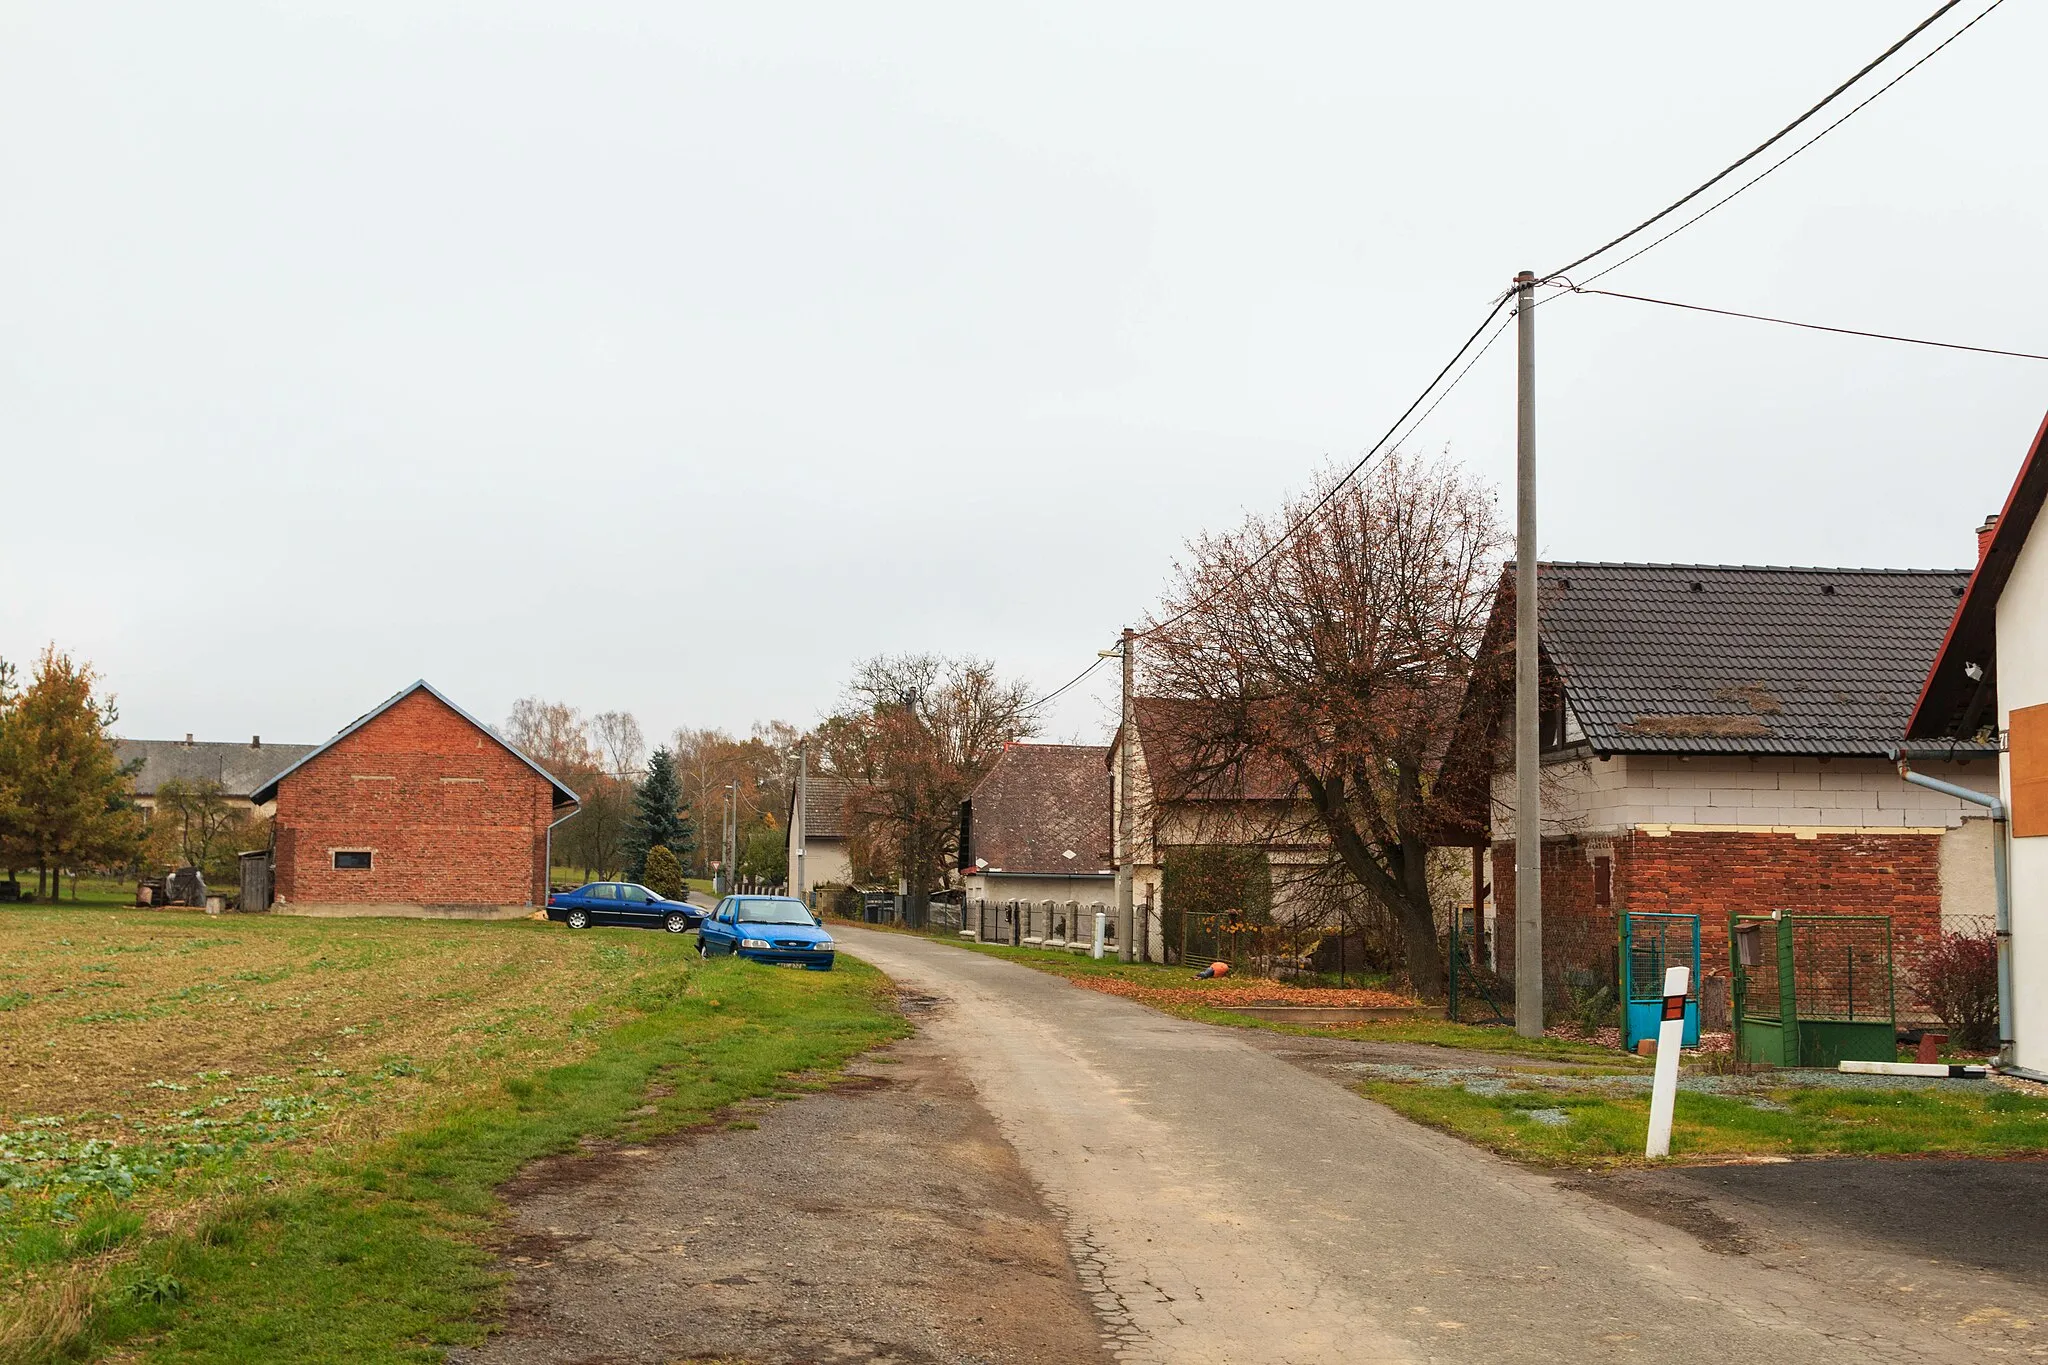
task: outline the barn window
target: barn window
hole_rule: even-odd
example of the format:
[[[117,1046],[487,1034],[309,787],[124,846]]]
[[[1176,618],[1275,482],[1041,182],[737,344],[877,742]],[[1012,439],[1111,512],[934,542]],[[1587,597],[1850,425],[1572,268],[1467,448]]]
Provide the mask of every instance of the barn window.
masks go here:
[[[1595,906],[1599,908],[1610,907],[1612,899],[1612,859],[1608,856],[1596,856],[1593,860],[1593,893]]]
[[[335,851],[333,855],[333,865],[335,870],[371,870],[373,862],[373,856],[371,851]]]

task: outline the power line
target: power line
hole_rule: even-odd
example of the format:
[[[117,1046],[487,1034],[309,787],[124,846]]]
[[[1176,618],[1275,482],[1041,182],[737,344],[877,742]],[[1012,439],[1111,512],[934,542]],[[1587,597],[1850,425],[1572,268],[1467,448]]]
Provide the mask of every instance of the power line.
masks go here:
[[[2005,0],[1992,0],[1991,4],[1960,28],[1874,92],[1778,161],[1719,200],[1622,259],[1604,267],[1586,280],[1588,284],[1625,265],[1689,228],[1742,194],[1785,165],[1861,111],[1963,35],[2002,4]]]
[[[1434,411],[1459,385],[1495,343],[1516,317],[1518,310],[1510,310],[1509,315],[1504,319],[1467,363],[1394,444],[1397,448],[1413,437]]]
[[[1497,298],[1481,322],[1383,434],[1347,472],[1329,486],[1315,504],[1297,518],[1259,554],[1235,571],[1223,584],[1168,618],[1135,633],[1134,638],[1145,638],[1182,620],[1211,603],[1258,567],[1320,513],[1336,495],[1380,452],[1479,339],[1512,295],[1505,292]]]
[[[1770,323],[1804,329],[1991,355],[2048,361],[2048,355],[1941,341],[1813,323],[1620,292],[1582,287],[1572,292],[1610,297],[1723,316]]]
[[[1110,655],[1099,655],[1095,660],[1069,681],[1047,694],[1020,707],[1020,712],[1032,711],[1050,702],[1077,685],[1093,673]]]
[[[1957,5],[1961,0],[1948,1],[1818,102],[1757,146],[1675,201],[1619,236],[1541,278],[1548,281],[1594,259],[1644,231],[1700,195],[1776,144],[1839,97]]]

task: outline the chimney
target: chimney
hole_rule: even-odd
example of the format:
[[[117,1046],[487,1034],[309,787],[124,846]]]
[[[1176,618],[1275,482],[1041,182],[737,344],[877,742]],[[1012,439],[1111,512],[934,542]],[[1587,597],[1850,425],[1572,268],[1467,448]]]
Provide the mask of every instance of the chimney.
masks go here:
[[[193,734],[189,732],[185,735],[184,742],[185,746],[189,747],[193,745],[194,739]]]
[[[1976,531],[1978,549],[1977,562],[1981,565],[1985,559],[1994,537],[1999,518],[1997,513],[1986,517]]]
[[[261,742],[260,735],[252,735],[251,744],[251,749],[261,750]]]

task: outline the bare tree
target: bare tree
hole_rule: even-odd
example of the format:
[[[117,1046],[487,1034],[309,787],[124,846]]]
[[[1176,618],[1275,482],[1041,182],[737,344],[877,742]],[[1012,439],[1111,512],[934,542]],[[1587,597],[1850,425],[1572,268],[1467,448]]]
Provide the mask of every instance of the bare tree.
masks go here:
[[[1194,541],[1162,606],[1164,625],[1146,639],[1146,690],[1187,704],[1173,708],[1182,783],[1222,789],[1278,767],[1288,775],[1300,800],[1269,805],[1276,811],[1306,810],[1327,843],[1329,859],[1398,921],[1409,981],[1427,998],[1437,997],[1443,973],[1431,896],[1425,802],[1452,731],[1485,621],[1503,537],[1491,493],[1448,459],[1422,460],[1393,453],[1352,482],[1336,485],[1334,470],[1273,517],[1251,516],[1238,529]],[[1283,541],[1287,527],[1305,517],[1302,528]]]
[[[839,710],[822,724],[817,735],[829,769],[855,783],[857,797],[851,815],[857,864],[891,868],[909,884],[911,923],[922,924],[931,889],[942,884],[957,849],[959,806],[994,764],[1006,744],[1037,733],[1036,721],[1024,708],[1030,692],[1022,682],[1001,680],[990,661],[919,654],[873,658],[857,667]]]
[[[563,703],[546,701],[537,696],[517,700],[501,731],[509,743],[553,774],[566,780],[573,772],[596,767],[596,755],[585,723],[578,710]]]
[[[612,777],[631,780],[640,772],[644,764],[646,746],[639,724],[631,712],[607,711],[593,717],[591,725],[602,764]]]

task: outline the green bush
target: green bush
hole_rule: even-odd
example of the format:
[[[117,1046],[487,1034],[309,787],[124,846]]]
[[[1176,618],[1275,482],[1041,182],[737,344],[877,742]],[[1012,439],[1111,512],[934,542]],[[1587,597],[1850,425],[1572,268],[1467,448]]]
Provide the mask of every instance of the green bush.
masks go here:
[[[685,882],[682,868],[675,854],[665,845],[657,844],[650,848],[646,856],[642,880],[647,887],[666,899],[682,901],[685,897]]]

